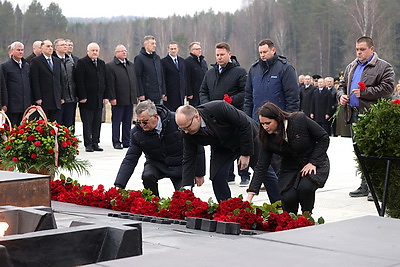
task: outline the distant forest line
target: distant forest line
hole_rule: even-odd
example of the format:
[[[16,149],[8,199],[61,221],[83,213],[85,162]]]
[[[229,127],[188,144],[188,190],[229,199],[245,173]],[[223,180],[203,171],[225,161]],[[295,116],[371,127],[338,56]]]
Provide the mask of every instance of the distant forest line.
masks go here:
[[[400,12],[400,1],[396,0],[244,0],[244,7],[234,13],[215,12],[211,10],[197,13],[192,16],[171,16],[167,18],[155,18],[121,17],[109,19],[86,19],[66,18],[57,4],[51,3],[47,8],[34,0],[23,14],[18,5],[14,7],[11,2],[5,1],[0,2],[0,58],[3,63],[7,58],[7,46],[17,40],[25,44],[25,57],[32,53],[32,43],[36,40],[67,38],[74,42],[74,54],[80,57],[85,56],[87,43],[96,42],[101,46],[100,57],[107,62],[111,60],[116,44],[124,44],[128,50],[128,58],[132,60],[142,46],[142,40],[145,35],[155,35],[157,42],[157,53],[163,58],[167,52],[167,46],[170,41],[177,41],[180,46],[180,55],[185,58],[188,54],[188,44],[193,41],[201,42],[204,55],[208,63],[215,63],[214,47],[217,42],[224,41],[230,43],[232,51],[244,68],[249,69],[250,65],[258,58],[258,42],[262,39],[269,38],[273,40],[280,54],[288,58],[299,74],[319,74],[323,76],[335,76],[351,61],[355,58],[355,42],[358,37],[365,35],[374,38],[376,51],[379,56],[392,64],[396,72],[400,71],[400,21],[397,16]]]

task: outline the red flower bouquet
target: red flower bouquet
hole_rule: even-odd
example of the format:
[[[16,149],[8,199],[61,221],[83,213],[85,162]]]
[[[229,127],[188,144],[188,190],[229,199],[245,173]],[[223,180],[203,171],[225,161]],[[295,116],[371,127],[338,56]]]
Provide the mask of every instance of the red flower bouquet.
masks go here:
[[[59,168],[67,170],[71,172],[75,170],[79,173],[88,173],[89,162],[85,160],[80,160],[75,157],[79,154],[78,145],[79,141],[75,136],[70,129],[57,123],[49,123],[47,119],[37,120],[31,120],[25,119],[21,124],[10,129],[2,143],[1,155],[3,167],[12,167],[21,172],[26,172],[33,171],[40,172],[44,170],[48,170],[50,174],[54,174]]]

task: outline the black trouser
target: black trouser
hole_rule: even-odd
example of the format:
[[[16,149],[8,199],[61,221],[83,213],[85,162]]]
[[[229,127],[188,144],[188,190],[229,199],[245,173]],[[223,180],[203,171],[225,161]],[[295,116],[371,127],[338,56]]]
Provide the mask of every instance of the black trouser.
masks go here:
[[[88,109],[80,107],[80,114],[83,125],[83,129],[84,145],[86,147],[95,145],[96,147],[100,141],[101,120],[102,108],[92,109]]]
[[[158,185],[158,180],[163,179],[161,178],[169,177],[171,180],[175,189],[175,190],[179,190],[182,182],[182,166],[169,167],[164,164],[147,162],[146,161],[142,175],[142,179],[144,188],[149,189],[153,192],[154,195],[159,196]]]
[[[282,193],[282,199],[283,211],[291,212],[297,215],[299,203],[300,204],[302,212],[308,211],[311,212],[313,211],[315,200],[315,192],[318,188],[316,184],[306,177],[300,178],[299,183],[297,187],[298,188],[292,187],[289,190]]]
[[[74,102],[65,102],[65,103],[61,105],[61,111],[58,113],[57,120],[58,123],[65,126],[69,128],[69,127],[74,126],[73,133],[75,130],[75,125],[76,107],[76,103]]]

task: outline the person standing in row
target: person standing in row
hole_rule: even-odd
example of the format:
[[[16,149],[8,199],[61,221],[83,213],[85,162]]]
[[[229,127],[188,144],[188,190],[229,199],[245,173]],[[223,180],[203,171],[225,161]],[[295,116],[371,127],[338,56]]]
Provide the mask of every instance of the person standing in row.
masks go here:
[[[26,58],[26,62],[30,64],[32,59],[37,56],[41,54],[41,51],[42,41],[38,40],[36,41],[34,41],[32,45],[32,54],[31,54]]]
[[[76,84],[79,101],[79,108],[83,126],[83,130],[84,144],[86,152],[103,151],[103,150],[99,145],[100,141],[101,119],[103,104],[108,104],[108,93],[106,89],[106,69],[105,62],[99,58],[100,48],[97,43],[90,43],[87,47],[87,56],[78,60],[76,71]]]
[[[62,75],[61,62],[59,58],[52,56],[53,52],[53,43],[49,40],[44,40],[41,47],[42,54],[32,59],[30,66],[30,82],[33,93],[35,103],[41,106],[46,114],[49,121],[54,121],[57,119],[58,113],[61,109],[61,104],[65,103],[63,98],[62,100],[62,89],[64,86],[64,79]]]
[[[144,42],[139,54],[135,57],[134,62],[135,69],[138,82],[139,92],[139,100],[143,100],[148,99],[152,100],[156,104],[160,104],[162,100],[166,100],[165,97],[166,92],[163,72],[162,69],[160,57],[156,53],[156,40],[154,36],[149,35],[144,37]]]
[[[67,50],[67,46],[64,39],[56,39],[54,42],[55,52],[54,50],[53,56],[59,58],[61,61],[61,69],[63,74],[64,82],[64,86],[62,90],[62,98],[64,102],[61,106],[60,112],[58,113],[57,122],[67,127],[73,127],[73,133],[75,128],[76,104],[78,100],[75,83],[75,64],[71,58],[66,54]]]
[[[206,73],[208,69],[207,64],[202,54],[202,50],[200,42],[192,42],[189,46],[189,50],[190,54],[185,60],[186,65],[187,81],[187,93],[189,101],[189,104],[195,107],[200,104],[199,93],[201,84]]]
[[[25,110],[32,104],[33,98],[29,77],[30,67],[27,63],[23,57],[24,55],[24,45],[20,42],[14,42],[10,45],[11,49],[11,58],[2,64],[2,68],[8,94],[8,103],[6,113],[9,118],[12,125],[18,125],[21,121]]]
[[[169,110],[174,111],[180,106],[184,104],[184,100],[187,95],[187,91],[186,86],[187,82],[185,62],[183,58],[178,55],[179,51],[179,47],[177,42],[171,41],[168,46],[168,55],[161,60],[165,80],[166,92],[166,99],[163,103]]]
[[[112,112],[112,142],[115,149],[129,148],[130,133],[132,122],[134,104],[137,104],[138,93],[137,80],[133,62],[129,61],[127,58],[127,50],[125,46],[121,44],[116,46],[114,53],[114,57],[112,61],[106,64],[107,70],[107,85],[110,96],[110,101]],[[121,127],[122,129],[122,140],[121,137]]]

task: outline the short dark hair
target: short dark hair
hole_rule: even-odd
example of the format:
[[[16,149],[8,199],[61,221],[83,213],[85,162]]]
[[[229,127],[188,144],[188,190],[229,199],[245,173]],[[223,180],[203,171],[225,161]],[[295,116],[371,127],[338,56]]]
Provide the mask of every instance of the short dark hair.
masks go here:
[[[227,53],[228,52],[232,51],[230,49],[230,45],[228,43],[224,42],[220,42],[216,44],[215,48],[218,49],[226,49]]]
[[[357,43],[365,42],[367,45],[369,49],[371,47],[374,46],[374,43],[372,38],[367,36],[363,36],[359,38],[358,38],[356,42]]]
[[[273,41],[269,39],[264,39],[260,41],[258,45],[259,46],[268,45],[269,48],[271,48],[275,47]]]

